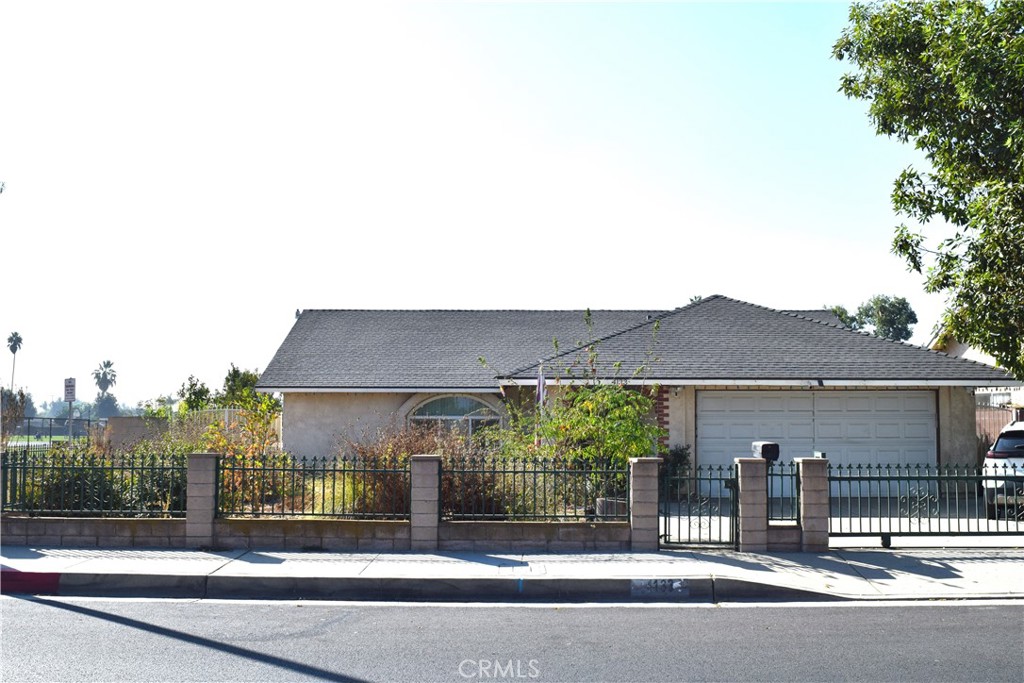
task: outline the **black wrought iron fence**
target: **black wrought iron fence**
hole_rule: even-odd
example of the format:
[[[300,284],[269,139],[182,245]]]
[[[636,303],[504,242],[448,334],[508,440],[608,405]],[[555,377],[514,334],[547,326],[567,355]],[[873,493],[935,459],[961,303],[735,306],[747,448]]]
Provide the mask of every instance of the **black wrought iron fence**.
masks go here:
[[[659,514],[661,527],[660,536],[662,546],[712,545],[735,546],[737,539],[737,484],[735,467],[731,465],[671,466],[665,465],[660,474]]]
[[[410,515],[410,470],[407,458],[389,457],[346,459],[318,458],[297,461],[284,453],[260,458],[222,458],[218,465],[217,510],[219,516],[342,518],[367,519],[408,519]]]
[[[772,521],[797,521],[799,514],[799,492],[798,469],[797,464],[793,462],[785,463],[768,463],[767,470],[767,483],[768,519]]]
[[[1024,472],[1009,466],[998,465],[981,468],[964,466],[905,465],[850,465],[829,467],[831,510],[829,532],[831,536],[880,536],[886,546],[892,536],[973,534],[978,535],[1024,534]]]
[[[449,520],[495,520],[544,521],[569,520],[626,521],[629,514],[629,466],[610,463],[592,463],[584,460],[550,459],[522,459],[483,457],[445,458],[442,462],[440,501],[442,518]]]
[[[3,511],[40,516],[125,517],[183,517],[186,510],[187,488],[187,460],[184,454],[132,452],[105,456],[75,450],[55,449],[44,451],[4,451],[0,463],[0,496]]]

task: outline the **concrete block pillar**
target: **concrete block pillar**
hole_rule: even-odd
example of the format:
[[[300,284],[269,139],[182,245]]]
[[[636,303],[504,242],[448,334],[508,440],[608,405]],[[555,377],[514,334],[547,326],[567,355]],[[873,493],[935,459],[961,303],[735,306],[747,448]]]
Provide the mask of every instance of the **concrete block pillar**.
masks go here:
[[[818,552],[827,551],[829,544],[829,532],[830,502],[828,476],[828,460],[823,458],[797,458],[800,508],[799,513],[799,521],[802,532],[802,550],[806,552]]]
[[[216,514],[216,490],[218,453],[194,453],[188,455],[187,471],[186,544],[190,547],[205,548],[214,547],[214,521]]]
[[[410,546],[412,551],[435,551],[438,547],[438,529],[440,517],[440,483],[441,459],[439,455],[412,455],[411,460],[411,541]]]
[[[630,458],[630,499],[629,503],[631,536],[631,549],[635,552],[657,552],[659,543],[659,466],[662,459],[655,457]]]
[[[742,551],[763,552],[768,548],[768,510],[766,461],[760,458],[736,458],[738,489],[737,493],[738,505],[738,549]]]

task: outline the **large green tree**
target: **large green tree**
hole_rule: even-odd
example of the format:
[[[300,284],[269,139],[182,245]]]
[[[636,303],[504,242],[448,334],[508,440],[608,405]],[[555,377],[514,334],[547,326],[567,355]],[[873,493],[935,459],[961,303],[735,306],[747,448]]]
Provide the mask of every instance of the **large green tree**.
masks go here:
[[[25,416],[26,394],[21,390],[15,392],[0,388],[0,448],[6,449],[10,439],[15,433]]]
[[[212,394],[210,389],[202,382],[197,379],[194,375],[190,375],[188,379],[181,387],[178,392],[178,397],[181,399],[186,411],[196,411],[204,409],[210,405]]]
[[[258,371],[242,370],[231,363],[230,368],[224,379],[223,390],[215,395],[213,400],[216,405],[223,407],[238,407],[252,410],[258,407],[271,411],[278,411],[282,408],[279,400],[267,394],[259,394],[255,388],[260,376]]]
[[[906,299],[902,297],[891,297],[884,295],[875,295],[859,306],[855,313],[850,314],[844,306],[833,306],[829,308],[840,320],[846,326],[856,330],[865,329],[878,336],[901,341],[909,339],[912,335],[912,326],[918,322],[916,314]]]
[[[97,418],[117,417],[120,413],[116,397],[110,393],[99,393],[93,405],[93,410],[92,414]]]
[[[854,3],[850,10],[850,22],[833,48],[836,59],[850,61],[857,70],[842,77],[840,92],[869,103],[869,117],[877,132],[915,145],[929,162],[929,169],[906,168],[895,181],[891,202],[898,213],[916,223],[914,227],[903,224],[896,228],[892,251],[904,258],[910,269],[925,274],[925,290],[947,295],[943,326],[960,340],[986,351],[1019,378],[1024,379],[1024,2],[968,2],[945,0],[939,2],[866,4]]]
[[[259,378],[258,372],[240,369],[231,363],[230,368],[224,379],[223,390],[215,397],[218,404],[227,407],[240,406],[255,395],[255,386]]]

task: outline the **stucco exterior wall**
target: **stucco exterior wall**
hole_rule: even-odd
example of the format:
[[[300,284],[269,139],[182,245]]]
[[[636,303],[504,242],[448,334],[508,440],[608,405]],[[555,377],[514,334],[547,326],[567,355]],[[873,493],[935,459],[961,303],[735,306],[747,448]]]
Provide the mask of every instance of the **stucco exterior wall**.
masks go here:
[[[284,449],[300,458],[332,456],[343,439],[363,440],[372,437],[378,430],[404,424],[409,412],[425,401],[442,394],[408,393],[287,393],[284,398],[283,439]],[[939,387],[937,391],[937,419],[939,464],[975,464],[977,448],[975,441],[975,402],[972,389],[961,387]],[[669,446],[690,445],[693,450],[696,446],[696,388],[691,386],[668,387],[668,414]],[[707,386],[699,389],[716,390],[811,390],[804,387]],[[501,412],[499,397],[488,395],[473,395]],[[851,390],[845,387],[826,387],[812,391]],[[698,453],[692,452],[696,462],[700,462]],[[874,392],[882,387],[869,387]]]
[[[671,387],[669,391],[669,446],[691,446],[691,455],[696,442],[695,435],[696,401],[694,387]]]
[[[285,393],[283,401],[282,438],[284,450],[299,458],[326,457],[335,454],[340,443],[346,440],[363,440],[380,430],[401,423],[397,415],[398,411],[414,394],[410,393]]]
[[[978,465],[977,456],[978,448],[976,432],[976,417],[975,398],[970,388],[956,387],[940,387],[938,391],[938,434],[939,465]]]
[[[404,426],[409,414],[425,402],[440,396],[463,394],[394,392],[387,393],[284,393],[282,432],[283,448],[294,456],[302,458],[333,456],[344,441],[366,441],[372,439],[380,430]],[[501,414],[505,411],[497,395],[471,394],[473,398],[486,404]]]

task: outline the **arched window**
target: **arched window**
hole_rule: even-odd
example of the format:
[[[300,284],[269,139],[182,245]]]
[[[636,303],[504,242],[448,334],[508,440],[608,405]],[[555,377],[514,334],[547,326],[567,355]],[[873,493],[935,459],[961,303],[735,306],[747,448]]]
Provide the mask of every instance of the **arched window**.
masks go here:
[[[413,411],[409,418],[412,424],[429,425],[450,429],[454,427],[467,434],[471,435],[480,428],[500,424],[500,418],[498,413],[481,401],[465,396],[443,396],[426,402]]]

